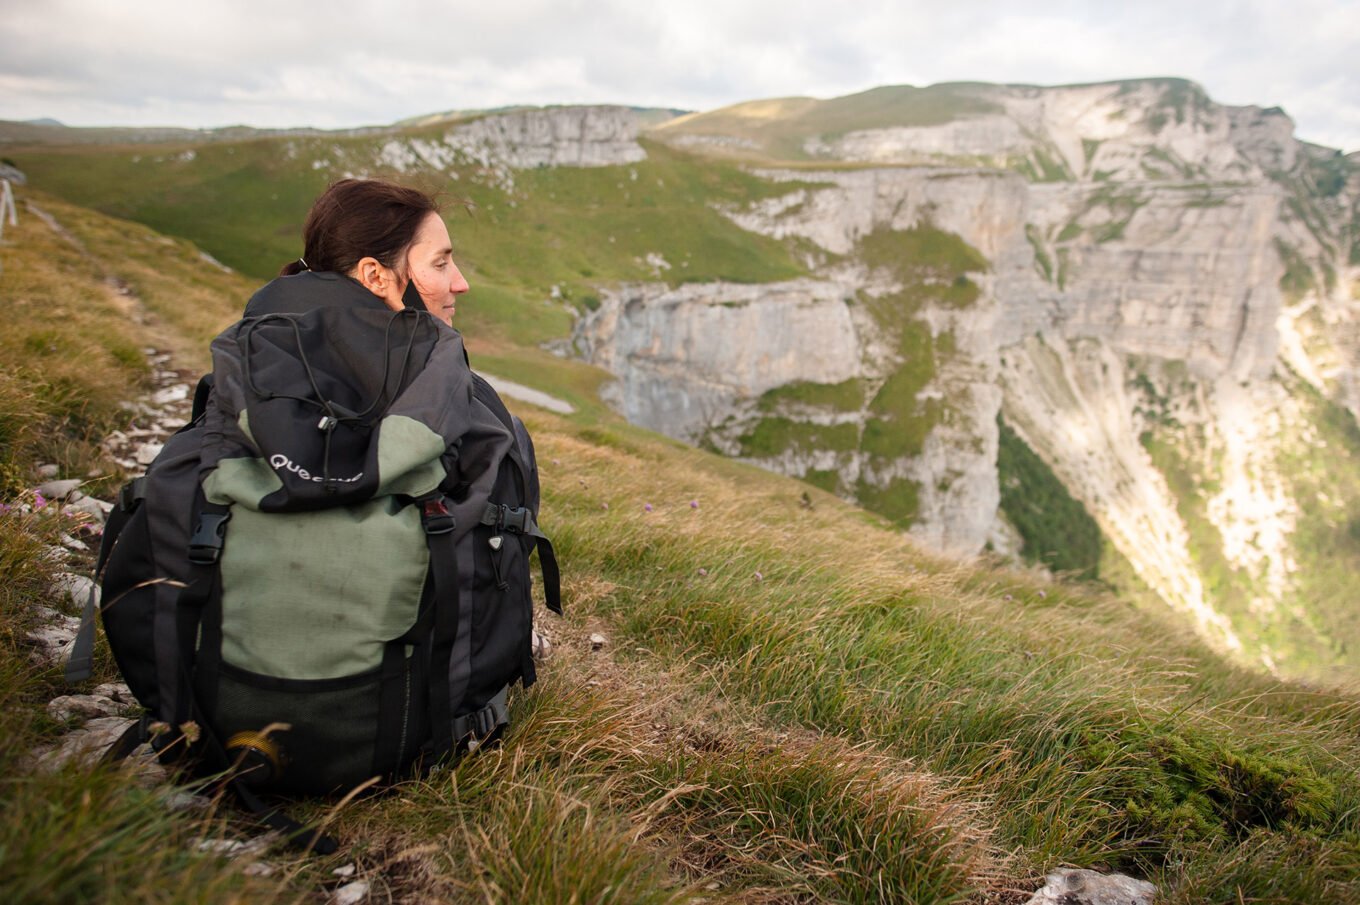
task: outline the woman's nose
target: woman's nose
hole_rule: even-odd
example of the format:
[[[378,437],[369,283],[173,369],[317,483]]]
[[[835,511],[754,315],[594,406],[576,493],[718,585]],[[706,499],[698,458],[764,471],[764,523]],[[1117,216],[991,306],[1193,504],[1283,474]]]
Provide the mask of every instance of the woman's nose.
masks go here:
[[[451,281],[449,289],[452,294],[456,295],[465,293],[469,291],[470,287],[467,281],[463,276],[455,263],[452,267]]]

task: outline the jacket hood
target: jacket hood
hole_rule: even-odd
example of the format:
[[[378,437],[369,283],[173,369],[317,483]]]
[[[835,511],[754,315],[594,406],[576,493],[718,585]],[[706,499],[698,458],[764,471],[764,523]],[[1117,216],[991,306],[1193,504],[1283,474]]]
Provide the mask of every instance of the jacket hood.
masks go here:
[[[384,302],[350,277],[335,272],[304,272],[294,275],[276,278],[258,290],[247,303],[244,313],[245,317],[275,314],[298,314],[320,308],[338,308],[383,311],[389,311]]]

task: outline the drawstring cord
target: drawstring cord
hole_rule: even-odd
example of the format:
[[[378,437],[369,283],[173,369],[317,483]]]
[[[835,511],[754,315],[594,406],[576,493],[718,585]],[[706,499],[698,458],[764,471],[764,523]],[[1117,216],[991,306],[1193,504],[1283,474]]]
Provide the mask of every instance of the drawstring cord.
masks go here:
[[[324,414],[316,426],[324,433],[323,460],[323,489],[330,494],[338,490],[330,473],[331,442],[335,427],[342,423],[360,424],[387,399],[392,360],[391,354],[384,354],[384,365],[381,384],[374,398],[365,408],[351,416],[338,415],[331,401],[323,396],[303,344],[300,327],[295,315],[273,314],[255,318],[244,328],[241,342],[243,349],[243,376],[249,391],[262,399],[287,399],[318,408]],[[253,352],[252,341],[255,330],[274,320],[284,320],[292,329],[298,352],[298,356],[313,392],[312,398],[261,390],[255,383],[251,361]],[[416,320],[409,331],[396,384],[399,389],[408,374],[416,333],[421,322]],[[420,313],[410,310],[393,312],[386,326],[383,342],[385,352],[392,351],[391,336],[393,328],[398,319],[419,318]]]

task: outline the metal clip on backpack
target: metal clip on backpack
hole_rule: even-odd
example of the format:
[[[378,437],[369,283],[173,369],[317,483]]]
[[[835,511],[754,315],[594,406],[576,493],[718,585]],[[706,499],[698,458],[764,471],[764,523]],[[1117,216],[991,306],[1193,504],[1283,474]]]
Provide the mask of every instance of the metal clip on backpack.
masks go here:
[[[256,792],[323,794],[351,789],[373,778],[395,781],[478,742],[496,739],[507,724],[506,691],[516,681],[533,684],[530,555],[538,550],[547,605],[560,614],[559,577],[552,546],[537,525],[539,486],[532,441],[485,381],[470,372],[460,335],[423,313],[324,308],[303,313],[246,318],[213,341],[214,372],[199,389],[194,420],[169,439],[146,475],[125,487],[106,529],[99,560],[103,624],[118,667],[147,714],[109,754],[119,758],[147,739],[165,761],[187,765],[195,775],[225,774],[244,803],[271,824],[318,851],[335,845],[262,804]]]

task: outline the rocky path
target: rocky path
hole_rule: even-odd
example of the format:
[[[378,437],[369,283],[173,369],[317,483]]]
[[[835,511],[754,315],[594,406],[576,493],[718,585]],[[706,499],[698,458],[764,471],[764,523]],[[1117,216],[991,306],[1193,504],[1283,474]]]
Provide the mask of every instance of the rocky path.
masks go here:
[[[33,490],[31,508],[58,507],[73,527],[47,555],[62,566],[49,590],[49,604],[38,607],[39,625],[28,634],[34,659],[45,664],[64,663],[69,657],[81,619],[69,613],[81,611],[91,593],[98,602],[98,590],[93,579],[95,559],[112,501],[88,495],[83,488],[99,474],[78,478],[61,476],[56,465],[40,465],[39,474],[46,479]],[[123,403],[134,415],[131,427],[108,436],[102,444],[111,459],[131,477],[144,471],[161,448],[166,438],[189,419],[194,375],[172,368],[169,354],[148,348],[145,353],[152,368],[152,391],[145,400]],[[59,696],[48,703],[48,714],[71,725],[70,731],[55,745],[34,753],[42,766],[55,769],[74,757],[98,757],[130,724],[138,704],[123,683],[105,683],[86,693]]]

